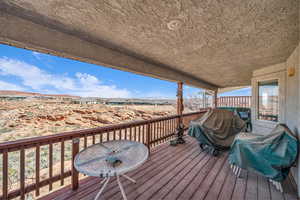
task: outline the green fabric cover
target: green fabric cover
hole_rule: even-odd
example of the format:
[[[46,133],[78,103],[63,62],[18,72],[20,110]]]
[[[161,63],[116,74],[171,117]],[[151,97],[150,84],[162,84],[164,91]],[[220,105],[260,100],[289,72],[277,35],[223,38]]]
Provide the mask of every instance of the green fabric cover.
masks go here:
[[[288,128],[288,127],[282,124],[278,124],[270,134],[266,135],[260,135],[252,133],[242,133],[236,136],[230,150],[229,159],[230,164],[238,165],[241,168],[252,171],[271,179],[277,181],[283,181],[287,176],[291,167],[295,161],[297,157],[298,151],[298,147],[299,143],[297,139]]]
[[[191,122],[188,131],[188,135],[194,137],[201,143],[220,148],[229,148],[234,140],[235,135],[239,133],[245,126],[245,122],[232,112],[225,110],[215,109],[211,109],[204,115],[200,118]]]

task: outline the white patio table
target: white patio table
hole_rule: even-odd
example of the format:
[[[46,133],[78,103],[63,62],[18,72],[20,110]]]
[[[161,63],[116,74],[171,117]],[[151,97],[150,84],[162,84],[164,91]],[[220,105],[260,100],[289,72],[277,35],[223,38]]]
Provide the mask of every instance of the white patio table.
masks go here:
[[[97,195],[96,194],[95,200],[99,198],[101,194],[104,190],[108,183],[111,177],[115,176],[117,177],[117,181],[124,199],[127,200],[127,198],[120,180],[119,176],[122,176],[127,179],[136,184],[136,181],[124,174],[135,169],[142,165],[147,159],[149,154],[148,148],[143,144],[138,142],[126,140],[113,140],[115,141],[110,141],[93,145],[83,150],[77,154],[74,160],[74,165],[78,172],[91,176],[104,178],[100,184],[104,183]]]

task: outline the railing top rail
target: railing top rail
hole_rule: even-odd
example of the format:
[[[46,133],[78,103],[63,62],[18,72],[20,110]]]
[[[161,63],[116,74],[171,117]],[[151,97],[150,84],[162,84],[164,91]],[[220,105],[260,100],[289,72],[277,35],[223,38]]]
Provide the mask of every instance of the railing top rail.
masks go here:
[[[234,98],[247,97],[251,98],[251,96],[221,96],[217,98]]]
[[[67,132],[59,133],[51,135],[44,136],[40,136],[29,138],[21,139],[14,141],[0,143],[0,152],[1,154],[4,150],[11,151],[12,151],[20,149],[20,147],[24,148],[28,148],[33,147],[38,144],[40,145],[58,142],[62,140],[69,140],[73,138],[82,137],[90,135],[99,134],[116,130],[121,129],[137,126],[145,125],[151,123],[167,120],[174,119],[180,117],[179,115],[170,115],[172,116],[161,117],[148,120],[142,120],[111,125],[100,127],[88,129],[78,130]],[[201,111],[183,114],[183,116],[188,116],[198,114],[199,114],[207,111],[203,110]]]

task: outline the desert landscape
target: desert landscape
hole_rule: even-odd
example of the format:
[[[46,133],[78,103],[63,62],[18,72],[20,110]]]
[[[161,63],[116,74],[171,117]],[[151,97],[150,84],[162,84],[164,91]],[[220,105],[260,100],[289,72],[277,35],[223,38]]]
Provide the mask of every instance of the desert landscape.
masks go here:
[[[176,106],[174,105],[107,105],[99,103],[89,104],[76,104],[69,100],[57,99],[58,98],[50,99],[27,98],[22,100],[8,99],[0,100],[0,142],[11,141],[24,138],[46,135],[68,131],[81,129],[85,129],[126,122],[134,120],[146,120],[156,117],[160,117],[176,113]]]

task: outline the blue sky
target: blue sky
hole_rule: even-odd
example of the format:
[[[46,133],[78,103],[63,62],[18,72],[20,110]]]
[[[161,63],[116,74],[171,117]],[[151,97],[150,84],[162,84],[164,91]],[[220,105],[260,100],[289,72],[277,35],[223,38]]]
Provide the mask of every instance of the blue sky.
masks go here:
[[[140,98],[175,98],[177,85],[173,82],[156,79],[131,73],[86,63],[26,50],[4,45],[0,45],[0,90],[15,90],[31,92],[38,92],[48,94],[66,94],[82,96],[105,97]],[[188,86],[184,86],[184,92],[185,96],[193,96],[201,90]],[[250,94],[248,89],[224,94],[222,95],[245,95]]]

